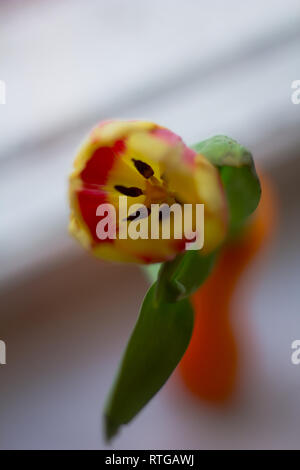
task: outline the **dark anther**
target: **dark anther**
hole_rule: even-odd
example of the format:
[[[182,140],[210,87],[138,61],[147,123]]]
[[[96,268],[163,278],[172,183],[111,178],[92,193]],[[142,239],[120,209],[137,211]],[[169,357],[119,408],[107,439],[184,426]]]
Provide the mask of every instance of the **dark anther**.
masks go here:
[[[134,187],[127,187],[119,185],[116,185],[115,188],[118,191],[122,194],[128,196],[133,197],[137,197],[143,194],[143,192],[140,188]]]
[[[128,222],[129,221],[132,221],[139,217],[140,216],[140,212],[138,211],[135,212],[135,213],[127,217]]]
[[[169,207],[163,207],[163,208],[159,210],[159,212],[158,216],[160,223],[163,220],[168,218],[169,216],[170,218],[170,212]]]
[[[177,204],[181,204],[182,205],[183,204],[182,201],[181,201],[176,197],[175,196],[175,201]]]
[[[138,217],[142,218],[144,218],[150,215],[151,211],[151,210],[152,209],[147,207],[147,215],[142,214],[144,215],[141,217],[139,216],[141,215],[139,210],[137,211],[133,214],[129,216],[128,216],[126,220],[131,221],[132,221],[138,218]]]
[[[147,179],[154,175],[154,172],[151,166],[140,160],[132,159],[132,162],[133,160],[135,166],[139,173]]]

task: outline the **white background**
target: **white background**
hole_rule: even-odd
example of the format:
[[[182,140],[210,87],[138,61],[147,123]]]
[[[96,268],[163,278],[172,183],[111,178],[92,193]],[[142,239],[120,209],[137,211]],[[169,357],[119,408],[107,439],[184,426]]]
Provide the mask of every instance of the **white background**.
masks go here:
[[[102,406],[147,285],[138,268],[105,264],[89,258],[67,235],[67,175],[81,137],[99,120],[110,117],[147,118],[168,126],[190,144],[220,132],[234,137],[252,150],[259,165],[272,175],[279,195],[280,215],[277,235],[266,254],[242,282],[242,287],[235,300],[234,323],[239,339],[241,360],[237,390],[233,401],[224,409],[209,407],[191,397],[176,374],[151,403],[114,443],[116,448],[299,448],[300,422],[300,367],[290,364],[291,342],[300,338],[299,265],[299,150],[300,106],[291,104],[291,82],[300,78],[300,2],[295,0],[275,1],[201,0],[59,0],[14,0],[0,2],[0,79],[7,83],[7,103],[0,106],[0,197],[1,301],[0,338],[7,342],[7,366],[0,366],[0,448],[100,448],[104,446],[100,430]]]

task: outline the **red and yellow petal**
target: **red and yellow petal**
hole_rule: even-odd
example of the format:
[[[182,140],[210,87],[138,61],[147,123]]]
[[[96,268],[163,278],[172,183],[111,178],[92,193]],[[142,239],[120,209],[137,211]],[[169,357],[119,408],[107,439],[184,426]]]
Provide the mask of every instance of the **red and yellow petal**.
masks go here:
[[[95,255],[105,259],[142,263],[161,262],[171,259],[184,249],[184,240],[176,240],[172,231],[170,240],[136,239],[111,239],[101,240],[97,237],[96,228],[100,219],[96,214],[97,207],[104,203],[111,203],[116,208],[116,228],[118,232],[119,204],[119,193],[116,186],[135,187],[140,189],[141,194],[133,198],[127,196],[128,208],[132,204],[149,204],[151,197],[158,199],[163,194],[167,185],[173,196],[183,203],[203,203],[205,207],[204,251],[209,252],[222,242],[226,232],[227,223],[226,216],[227,212],[224,193],[217,170],[203,157],[187,147],[180,137],[169,130],[151,122],[141,121],[106,121],[94,128],[79,150],[70,179],[70,195],[71,215],[70,230],[83,246],[89,249]],[[150,166],[154,173],[151,184],[144,175],[139,172],[136,166],[136,161],[140,161]],[[162,191],[158,191],[156,185],[161,185]],[[151,229],[149,222],[149,237]]]

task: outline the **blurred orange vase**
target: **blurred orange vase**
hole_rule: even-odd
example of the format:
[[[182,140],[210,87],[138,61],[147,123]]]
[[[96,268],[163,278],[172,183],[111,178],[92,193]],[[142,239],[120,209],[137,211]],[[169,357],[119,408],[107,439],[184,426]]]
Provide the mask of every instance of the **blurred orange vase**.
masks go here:
[[[189,346],[180,364],[180,372],[185,383],[192,392],[201,398],[210,402],[225,402],[232,394],[236,382],[238,359],[237,343],[235,339],[231,322],[232,298],[242,274],[253,258],[269,239],[274,227],[275,215],[275,203],[273,191],[270,182],[264,176],[260,175],[262,190],[262,196],[259,205],[250,222],[238,239],[226,244],[222,251],[211,275],[205,283],[194,295],[192,299],[195,311],[195,324],[192,338]]]

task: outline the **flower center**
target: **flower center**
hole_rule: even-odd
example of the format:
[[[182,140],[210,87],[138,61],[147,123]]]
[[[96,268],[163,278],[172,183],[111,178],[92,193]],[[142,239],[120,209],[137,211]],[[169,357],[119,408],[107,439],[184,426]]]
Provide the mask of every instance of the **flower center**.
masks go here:
[[[146,186],[145,191],[137,187],[127,187],[120,185],[116,185],[115,189],[122,194],[131,197],[137,197],[143,195],[145,196],[145,200],[144,204],[148,209],[148,216],[151,211],[151,204],[161,204],[165,203],[171,205],[176,202],[179,203],[174,194],[169,191],[167,183],[162,175],[160,181],[154,176],[154,172],[151,166],[144,162],[140,160],[132,159],[134,165],[137,170],[146,180]],[[129,216],[131,221],[135,215],[134,213],[133,215]]]
[[[165,184],[160,183],[155,177],[152,177],[147,181],[146,185],[146,189],[144,193],[146,197],[145,205],[147,206],[151,204],[152,203],[161,203],[166,202],[169,200],[170,196],[168,190],[168,189]]]

